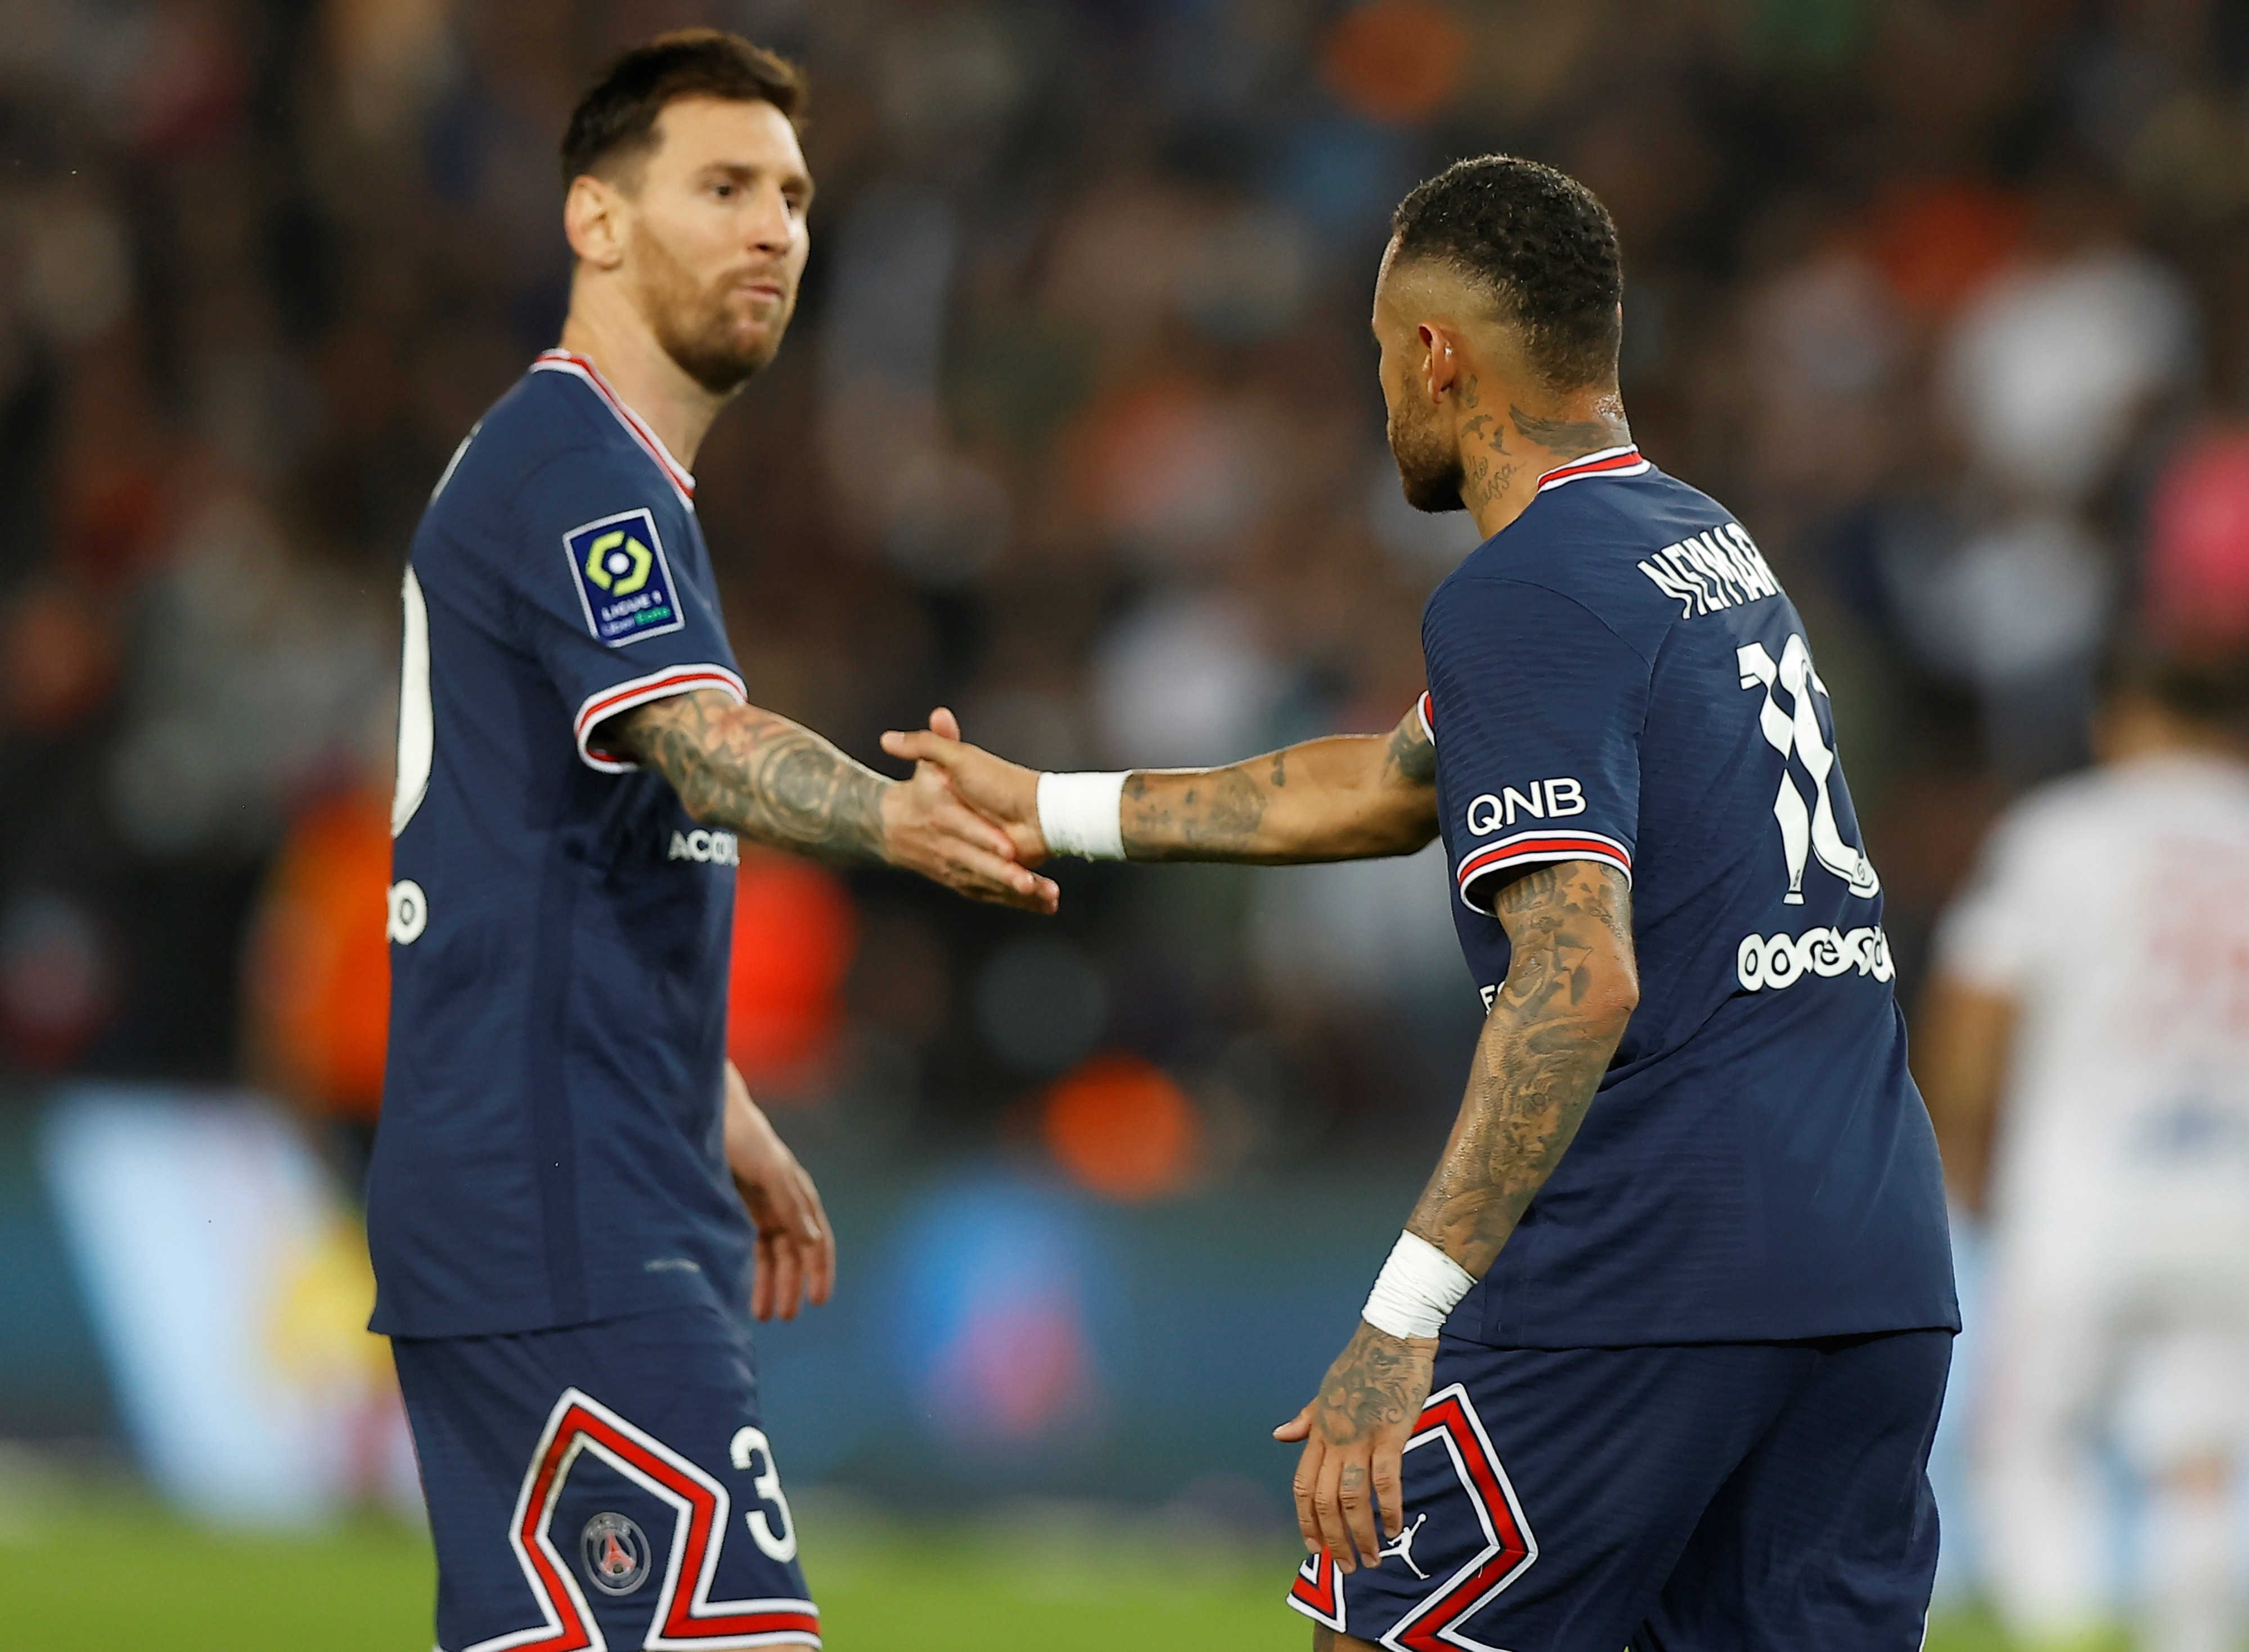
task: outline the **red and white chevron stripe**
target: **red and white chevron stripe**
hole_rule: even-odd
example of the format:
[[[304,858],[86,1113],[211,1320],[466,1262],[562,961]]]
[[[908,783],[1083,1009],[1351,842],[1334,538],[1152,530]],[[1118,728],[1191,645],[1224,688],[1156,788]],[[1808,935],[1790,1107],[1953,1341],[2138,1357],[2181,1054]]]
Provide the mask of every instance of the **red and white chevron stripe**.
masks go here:
[[[675,1508],[673,1539],[645,1647],[661,1651],[821,1645],[818,1610],[809,1600],[781,1598],[713,1603],[709,1597],[719,1552],[731,1524],[727,1489],[709,1473],[573,1387],[557,1399],[523,1482],[509,1532],[510,1541],[545,1621],[541,1624],[478,1642],[461,1652],[607,1652],[608,1644],[568,1565],[554,1544],[549,1528],[563,1483],[581,1451],[591,1454]]]

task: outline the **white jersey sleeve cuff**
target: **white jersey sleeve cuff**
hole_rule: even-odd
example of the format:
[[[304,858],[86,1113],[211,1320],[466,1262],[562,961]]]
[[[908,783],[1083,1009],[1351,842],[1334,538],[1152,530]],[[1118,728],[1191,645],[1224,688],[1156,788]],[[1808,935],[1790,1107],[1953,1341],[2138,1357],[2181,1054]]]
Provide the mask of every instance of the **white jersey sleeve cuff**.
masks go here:
[[[1578,831],[1523,831],[1475,850],[1463,859],[1455,876],[1462,901],[1478,912],[1489,912],[1490,901],[1476,898],[1476,887],[1495,874],[1515,874],[1533,865],[1573,860],[1589,860],[1610,866],[1623,876],[1629,888],[1633,875],[1632,853],[1625,844],[1601,833]]]
[[[637,706],[684,692],[713,687],[726,692],[739,704],[747,704],[746,687],[736,672],[715,664],[677,665],[608,687],[589,696],[580,707],[573,721],[577,754],[588,766],[600,772],[616,774],[630,772],[639,766],[623,756],[588,746],[596,725]]]

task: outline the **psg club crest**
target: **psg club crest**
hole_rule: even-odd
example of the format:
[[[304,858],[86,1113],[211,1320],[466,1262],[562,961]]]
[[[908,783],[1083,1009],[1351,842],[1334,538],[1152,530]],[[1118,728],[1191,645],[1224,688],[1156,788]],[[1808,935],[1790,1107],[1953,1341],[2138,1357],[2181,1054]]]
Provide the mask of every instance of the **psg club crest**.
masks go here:
[[[581,1536],[581,1552],[584,1573],[596,1588],[611,1596],[629,1595],[643,1586],[650,1573],[651,1549],[641,1528],[629,1518],[611,1511],[595,1514],[586,1525]]]
[[[684,625],[665,554],[650,512],[642,508],[588,523],[565,534],[564,546],[588,627],[596,640],[615,648],[647,637],[680,630]]]

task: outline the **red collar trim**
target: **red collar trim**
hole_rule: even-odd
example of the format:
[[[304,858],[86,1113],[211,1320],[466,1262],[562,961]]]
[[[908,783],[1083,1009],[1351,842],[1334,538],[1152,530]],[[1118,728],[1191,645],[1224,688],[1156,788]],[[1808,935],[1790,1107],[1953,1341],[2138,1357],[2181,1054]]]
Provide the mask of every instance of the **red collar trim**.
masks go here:
[[[1653,467],[1641,455],[1635,445],[1627,445],[1585,456],[1543,474],[1536,485],[1538,492],[1593,475],[1629,476],[1643,474]]]
[[[632,437],[658,465],[687,504],[691,506],[696,484],[692,474],[676,461],[658,437],[616,394],[589,358],[560,348],[542,352],[533,363],[532,371],[561,371],[578,376],[593,389]]]

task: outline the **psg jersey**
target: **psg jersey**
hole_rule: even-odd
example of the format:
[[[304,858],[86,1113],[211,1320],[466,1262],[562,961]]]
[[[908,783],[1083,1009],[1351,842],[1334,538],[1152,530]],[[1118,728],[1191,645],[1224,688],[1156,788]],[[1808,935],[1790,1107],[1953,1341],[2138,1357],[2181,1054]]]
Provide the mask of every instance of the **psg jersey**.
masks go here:
[[[1640,999],[1577,1137],[1484,1278],[1451,1318],[1450,1332],[1496,1346],[1544,1347],[1795,1339],[1958,1325],[1934,1132],[1908,1069],[1881,896],[1836,753],[1833,713],[1799,616],[1750,538],[1722,506],[1623,447],[1550,472],[1523,515],[1468,557],[1430,598],[1422,628],[1439,802],[1462,953],[1488,1006],[1506,975],[1510,946],[1490,906],[1496,889],[1530,867],[1571,859],[1602,863],[1630,880]]]
[[[404,644],[390,925],[391,988],[388,1071],[368,1190],[368,1231],[379,1288],[373,1329],[399,1336],[477,1335],[564,1325],[684,1301],[743,1302],[752,1235],[723,1163],[722,1076],[736,844],[731,834],[698,829],[666,782],[594,741],[603,719],[663,696],[709,688],[743,699],[686,473],[585,359],[554,350],[497,403],[454,456],[417,528],[403,582]]]

